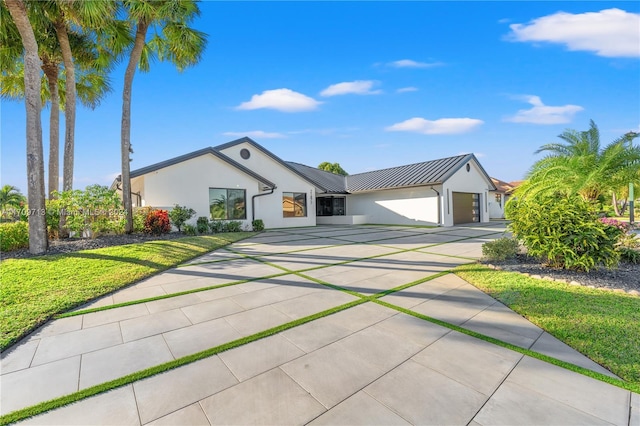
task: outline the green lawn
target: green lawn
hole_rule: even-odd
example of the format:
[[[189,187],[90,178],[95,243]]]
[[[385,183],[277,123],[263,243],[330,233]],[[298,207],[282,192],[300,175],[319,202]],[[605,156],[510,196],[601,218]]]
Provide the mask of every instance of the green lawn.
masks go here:
[[[125,245],[58,255],[44,256],[26,259],[8,259],[1,262],[0,269],[0,278],[2,285],[0,295],[0,351],[5,349],[20,338],[55,315],[80,305],[97,297],[113,291],[220,247],[250,236],[255,233],[242,232],[218,234],[209,236],[188,237],[172,240],[161,240],[137,244]]]
[[[459,276],[503,303],[532,322],[608,369],[626,381],[640,384],[640,297],[531,278],[515,272],[496,271],[477,264],[459,266],[455,272]]]

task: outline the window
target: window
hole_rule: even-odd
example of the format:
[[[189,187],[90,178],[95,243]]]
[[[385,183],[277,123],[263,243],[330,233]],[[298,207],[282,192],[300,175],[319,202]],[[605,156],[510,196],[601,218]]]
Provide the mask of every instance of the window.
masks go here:
[[[210,215],[211,219],[224,220],[229,220],[246,219],[246,194],[244,189],[209,188],[209,195]]]
[[[306,193],[283,192],[283,217],[306,217]]]
[[[495,200],[498,204],[501,208],[502,206],[502,195],[500,193],[496,193],[495,196]]]
[[[316,212],[317,216],[324,216],[345,215],[345,204],[346,200],[345,197],[318,197],[317,200],[317,205]]]

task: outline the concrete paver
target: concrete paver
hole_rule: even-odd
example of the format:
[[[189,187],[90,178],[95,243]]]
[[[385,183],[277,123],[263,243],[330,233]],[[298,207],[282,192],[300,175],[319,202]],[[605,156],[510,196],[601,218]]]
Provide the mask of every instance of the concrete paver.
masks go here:
[[[265,338],[30,419],[31,424],[321,424],[601,424],[640,425],[640,396],[610,385],[371,302],[367,302]],[[368,295],[416,281],[469,261],[451,256],[480,257],[482,243],[503,235],[503,222],[450,228],[422,228],[363,226],[333,226],[270,231],[191,261],[189,265],[171,269],[86,305],[94,307],[248,279],[255,281],[53,321],[2,355],[1,414],[204,350],[358,299],[350,295],[303,278],[309,276]],[[384,301],[598,371],[607,371],[451,273],[383,297]],[[300,276],[293,274],[264,279],[283,270],[233,252],[237,251],[294,271],[314,267]],[[413,251],[391,253],[443,242]]]
[[[122,426],[129,425],[136,426],[140,424],[135,397],[132,384],[81,401],[75,404],[60,408],[29,419],[21,423],[27,425],[76,425],[80,426],[93,425],[105,425]]]
[[[212,425],[247,424],[282,425],[303,424],[311,420],[324,411],[322,405],[308,394],[305,390],[279,369],[274,369],[260,375],[231,388],[211,396],[201,401],[202,408]]]
[[[217,355],[193,363],[176,370],[172,370],[140,381],[133,384],[141,420],[143,424],[157,419],[184,407],[188,406],[238,383],[238,381]]]

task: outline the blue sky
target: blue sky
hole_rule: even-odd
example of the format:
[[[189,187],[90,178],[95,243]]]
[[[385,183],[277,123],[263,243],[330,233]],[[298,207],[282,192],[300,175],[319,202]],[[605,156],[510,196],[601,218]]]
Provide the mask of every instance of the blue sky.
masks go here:
[[[135,75],[132,114],[133,169],[248,135],[283,159],[316,166],[322,161],[339,162],[349,174],[474,152],[490,175],[508,181],[521,179],[539,155],[533,153],[540,145],[558,141],[557,135],[566,129],[587,130],[591,118],[598,124],[605,143],[631,130],[640,131],[640,4],[636,2],[549,2],[202,2],[201,15],[192,25],[208,34],[208,46],[200,64],[179,74],[170,64],[154,63],[150,73]],[[124,66],[118,67],[112,75],[113,90],[94,111],[81,108],[77,113],[75,187],[79,189],[94,183],[109,185],[119,172],[120,148],[121,94]],[[24,103],[1,101],[1,181],[26,191],[25,118]],[[45,161],[48,157],[48,109],[42,114]]]

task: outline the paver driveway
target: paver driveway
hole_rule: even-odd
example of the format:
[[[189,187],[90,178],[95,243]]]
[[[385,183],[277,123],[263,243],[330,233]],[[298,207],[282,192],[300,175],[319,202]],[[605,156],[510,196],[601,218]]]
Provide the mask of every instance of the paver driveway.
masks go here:
[[[480,257],[483,242],[502,236],[503,222],[483,225],[434,229],[372,226],[300,228],[265,232],[133,285],[82,308],[105,306],[191,291],[195,292],[52,321],[2,356],[1,414],[81,390],[337,307],[345,307],[340,311],[290,328],[284,327],[271,335],[27,420],[28,424],[546,424],[640,424],[640,396],[399,311],[400,307],[607,374],[605,370],[446,270]]]

